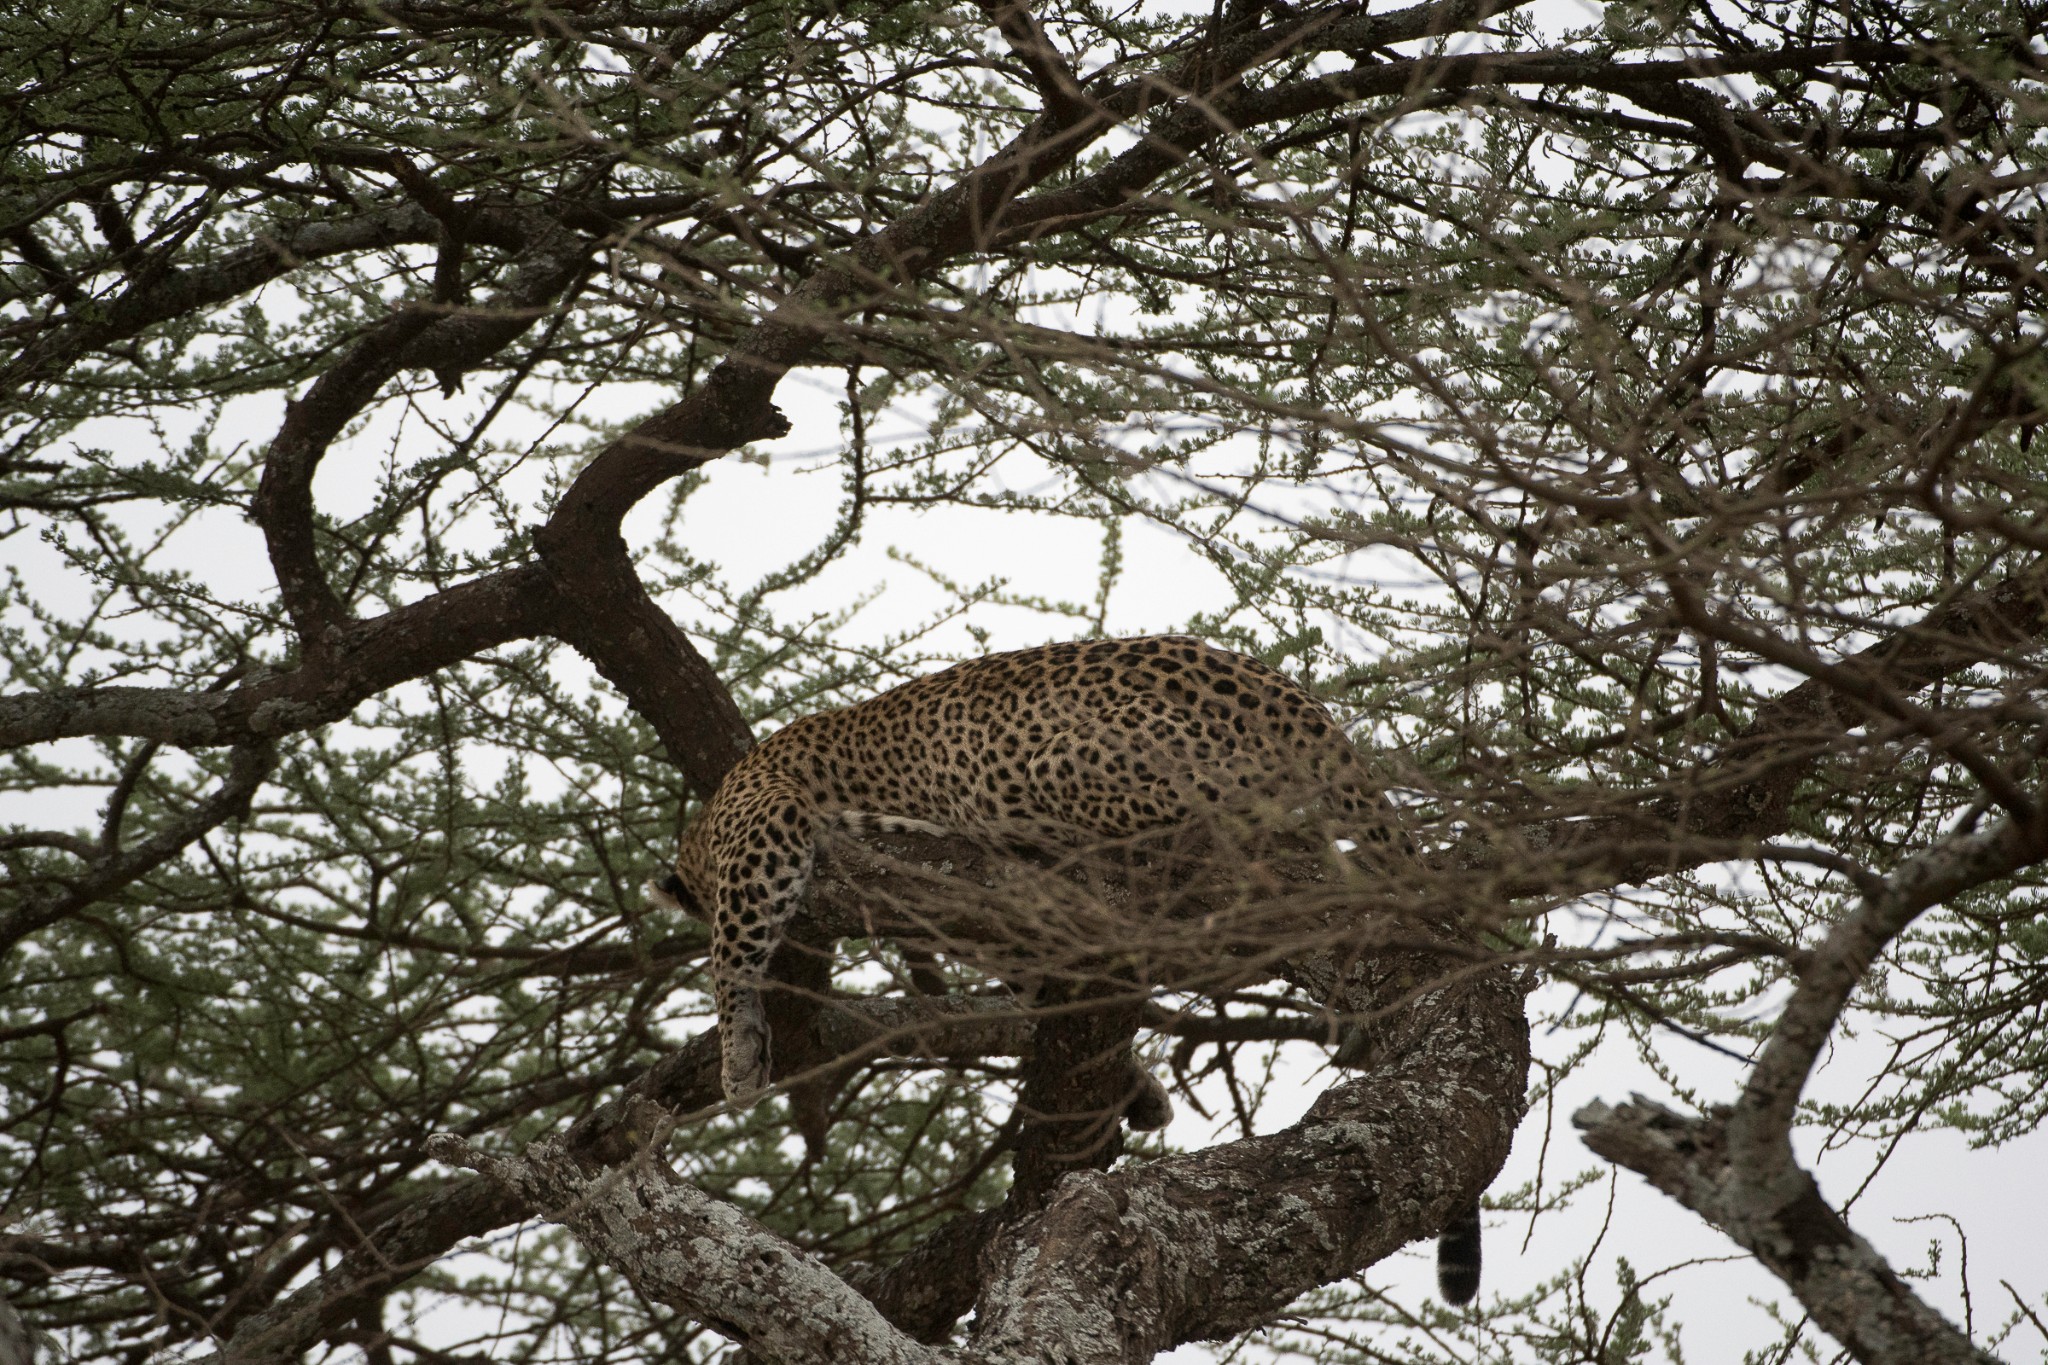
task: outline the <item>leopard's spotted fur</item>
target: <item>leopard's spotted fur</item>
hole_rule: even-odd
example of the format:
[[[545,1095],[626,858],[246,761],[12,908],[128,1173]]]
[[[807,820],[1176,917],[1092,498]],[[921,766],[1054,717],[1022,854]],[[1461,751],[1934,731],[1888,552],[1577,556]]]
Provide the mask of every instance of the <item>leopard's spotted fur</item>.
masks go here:
[[[735,1105],[750,1105],[769,1085],[769,1037],[758,987],[812,874],[816,838],[829,826],[913,828],[1062,850],[1216,814],[1256,821],[1310,808],[1352,838],[1387,839],[1393,829],[1386,805],[1346,736],[1314,698],[1286,676],[1257,661],[1188,637],[1162,636],[1054,644],[981,658],[921,678],[852,706],[799,719],[763,742],[734,767],[682,840],[668,889],[677,901],[709,918],[725,1092]],[[1477,1206],[1451,1224],[1440,1244],[1440,1276],[1446,1297],[1461,1303],[1478,1288]],[[1156,1123],[1165,1122],[1165,1096],[1147,1076]]]
[[[919,679],[850,707],[801,718],[763,742],[734,767],[682,841],[674,868],[684,896],[709,912],[725,1089],[734,1104],[750,1104],[768,1085],[768,1042],[757,987],[810,878],[815,841],[825,824],[875,821],[1048,848],[1070,848],[1179,823],[1210,810],[1242,813],[1319,806],[1335,827],[1367,834],[1386,830],[1384,805],[1347,738],[1313,697],[1267,665],[1184,636],[1061,643],[986,657]]]

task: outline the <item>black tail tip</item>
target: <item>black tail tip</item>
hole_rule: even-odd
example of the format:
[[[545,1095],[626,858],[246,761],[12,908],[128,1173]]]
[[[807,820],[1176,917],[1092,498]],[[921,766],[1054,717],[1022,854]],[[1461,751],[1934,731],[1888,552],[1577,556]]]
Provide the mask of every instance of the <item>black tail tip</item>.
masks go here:
[[[1440,1262],[1438,1269],[1438,1280],[1440,1295],[1451,1306],[1462,1306],[1469,1303],[1476,1297],[1480,1284],[1480,1272],[1477,1266],[1444,1264]]]
[[[1447,1303],[1458,1307],[1470,1302],[1477,1296],[1481,1279],[1481,1222],[1478,1208],[1474,1206],[1451,1221],[1440,1233],[1438,1249],[1438,1281],[1440,1294]]]

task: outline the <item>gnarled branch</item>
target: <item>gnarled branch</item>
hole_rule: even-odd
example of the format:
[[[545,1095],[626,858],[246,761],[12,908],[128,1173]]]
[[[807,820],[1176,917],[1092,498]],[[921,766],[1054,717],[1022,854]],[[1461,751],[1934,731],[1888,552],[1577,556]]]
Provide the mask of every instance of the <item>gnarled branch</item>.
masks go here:
[[[1812,1176],[1796,1162],[1790,1140],[1792,1121],[1809,1073],[1849,998],[1888,944],[1925,910],[1973,886],[1997,879],[2048,855],[2048,827],[2007,820],[1981,833],[1957,837],[1907,860],[1864,897],[1812,953],[1735,1106],[1692,1120],[1643,1099],[1617,1108],[1595,1103],[1573,1116],[1591,1150],[1637,1172],[1736,1241],[1785,1282],[1818,1323],[1866,1365],[1914,1365],[1919,1361],[1982,1365],[1991,1361],[1933,1309],[1824,1201]]]

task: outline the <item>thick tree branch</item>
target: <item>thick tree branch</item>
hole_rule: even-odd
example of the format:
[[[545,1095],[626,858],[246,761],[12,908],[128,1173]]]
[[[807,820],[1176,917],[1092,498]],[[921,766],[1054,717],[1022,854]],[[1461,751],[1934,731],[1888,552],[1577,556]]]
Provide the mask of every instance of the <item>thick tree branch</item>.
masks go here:
[[[1135,1096],[1131,1049],[1141,1009],[1129,989],[1106,981],[1090,993],[1118,996],[1093,1009],[1041,1019],[1026,1065],[1017,1104],[1023,1121],[1013,1159],[1013,1176],[1005,1211],[1009,1218],[1041,1209],[1063,1179],[1080,1170],[1107,1170],[1123,1152],[1123,1114]]]
[[[1816,1321],[1866,1365],[1991,1361],[1920,1298],[1823,1199],[1812,1176],[1796,1162],[1790,1140],[1791,1126],[1809,1074],[1848,1001],[1890,942],[1927,908],[2048,856],[2048,830],[2039,822],[2007,821],[1980,833],[1958,837],[1907,860],[1867,894],[1812,953],[1735,1106],[1692,1120],[1643,1099],[1619,1108],[1593,1104],[1573,1116],[1591,1150],[1643,1175],[1749,1251],[1787,1284]]]
[[[457,1179],[402,1206],[383,1222],[349,1235],[353,1243],[334,1267],[272,1304],[236,1310],[222,1326],[234,1329],[216,1365],[283,1365],[356,1315],[359,1310],[466,1241],[533,1216],[531,1207],[494,1181]],[[876,1000],[837,1000],[810,1015],[813,1035],[777,1056],[777,1080],[788,1080],[797,1069],[852,1062],[887,1051],[928,1056],[1020,1055],[1028,1044],[1032,1024],[1005,1002],[993,1000]],[[717,1033],[708,1029],[656,1064],[622,1093],[570,1127],[564,1148],[575,1161],[592,1167],[629,1162],[645,1148],[650,1114],[690,1114],[721,1103]],[[961,1276],[970,1303],[974,1286],[973,1258],[957,1259],[965,1238],[978,1224],[941,1228],[929,1254],[914,1252],[899,1266],[864,1268],[861,1279],[880,1312],[916,1335],[930,1335],[935,1317],[952,1310],[936,1330],[943,1332],[960,1314]],[[945,1266],[953,1278],[941,1281],[932,1277],[933,1265]]]
[[[2027,798],[2015,781],[1973,745],[1953,718],[1944,718],[1914,704],[1881,672],[1873,673],[1858,666],[1854,660],[1834,664],[1816,657],[1811,651],[1708,608],[1694,589],[1673,579],[1674,616],[1703,637],[1733,645],[1754,657],[1791,669],[1824,686],[1837,701],[1853,703],[1873,717],[1891,718],[1929,742],[1933,749],[1969,772],[1991,798],[2023,821],[2032,814]]]
[[[1780,1171],[1781,1184],[1798,1187],[1787,1199],[1762,1207],[1729,1162],[1725,1110],[1702,1119],[1683,1116],[1639,1096],[1618,1108],[1596,1102],[1572,1117],[1593,1152],[1638,1174],[1737,1242],[1786,1283],[1817,1323],[1865,1365],[1996,1365],[1995,1358],[1979,1350],[1919,1297],[1822,1197],[1810,1176],[1794,1164]]]
[[[992,1359],[1057,1341],[1071,1362],[1140,1362],[1180,1342],[1228,1336],[1264,1321],[1302,1292],[1371,1265],[1407,1242],[1436,1233],[1497,1172],[1520,1114],[1528,1057],[1521,982],[1496,969],[1425,994],[1390,1024],[1378,1064],[1324,1093],[1301,1122],[1282,1133],[1235,1142],[1113,1173],[1076,1175],[1063,1183],[1044,1214],[1006,1230],[993,1250],[994,1272],[979,1304],[973,1347]],[[1395,973],[1357,984],[1328,1003],[1345,1012],[1373,1013],[1408,999],[1414,981],[1439,978],[1449,964],[1420,953],[1410,965],[1426,974]]]
[[[15,325],[14,331],[30,336],[19,352],[0,367],[0,393],[12,393],[59,376],[82,357],[182,317],[231,301],[317,261],[396,245],[435,242],[444,231],[436,215],[417,203],[399,203],[344,217],[278,224],[249,245],[189,264],[132,272],[127,289],[108,302],[77,299],[78,307],[48,322]],[[620,223],[677,217],[705,206],[702,193],[670,193],[627,196],[595,195],[553,206],[564,226],[601,237]],[[532,208],[471,200],[457,202],[467,240],[516,253],[524,248],[537,217]],[[738,232],[738,222],[722,210],[711,217]]]
[[[955,1216],[899,1257],[885,1263],[858,1262],[844,1268],[842,1275],[851,1287],[875,1304],[893,1324],[920,1342],[944,1342],[958,1321],[971,1311],[980,1289],[983,1252],[1004,1225],[1004,1210],[990,1209]]]
[[[655,730],[672,760],[700,795],[708,797],[753,743],[752,731],[721,679],[667,613],[648,594],[635,569],[625,541],[612,526],[584,523],[571,530],[551,525],[535,535],[542,570],[549,576],[555,607],[547,629],[586,657]]]
[[[535,1142],[518,1158],[485,1157],[456,1138],[438,1137],[429,1149],[442,1160],[472,1167],[511,1189],[520,1201],[573,1232],[588,1252],[625,1274],[640,1292],[755,1346],[764,1358],[787,1365],[934,1365],[947,1357],[903,1334],[885,1320],[873,1305],[811,1257],[761,1227],[732,1207],[683,1182],[656,1157],[592,1177],[556,1141]]]
[[[1430,993],[1390,1031],[1382,1065],[1328,1091],[1294,1128],[1111,1174],[1084,1171],[1062,1182],[1046,1209],[1000,1234],[968,1353],[939,1357],[893,1328],[851,1287],[742,1216],[681,1182],[653,1159],[593,1177],[564,1149],[548,1143],[514,1161],[485,1161],[448,1138],[435,1150],[511,1183],[525,1201],[573,1230],[589,1252],[630,1276],[642,1292],[755,1345],[765,1357],[794,1363],[1058,1359],[1080,1365],[1139,1363],[1180,1342],[1229,1335],[1261,1323],[1302,1292],[1354,1272],[1442,1226],[1500,1166],[1520,1111],[1528,1059],[1521,984],[1497,969]],[[1370,992],[1344,1005],[1371,1009],[1392,1003]]]

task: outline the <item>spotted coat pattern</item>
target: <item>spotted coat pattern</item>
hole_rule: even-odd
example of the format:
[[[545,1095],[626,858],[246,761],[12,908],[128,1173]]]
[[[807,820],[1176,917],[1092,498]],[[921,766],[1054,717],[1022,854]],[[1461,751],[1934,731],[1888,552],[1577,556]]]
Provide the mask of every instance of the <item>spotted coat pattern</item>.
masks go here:
[[[758,987],[813,871],[815,841],[828,825],[910,827],[1053,850],[1177,824],[1211,811],[1252,817],[1315,807],[1338,829],[1385,837],[1385,807],[1347,738],[1315,699],[1290,679],[1257,661],[1187,637],[1163,636],[1055,644],[971,660],[848,707],[799,719],[764,741],[735,766],[681,841],[671,887],[678,900],[706,914],[713,929],[712,959],[726,1095],[735,1105],[750,1105],[769,1084],[769,1039]]]

